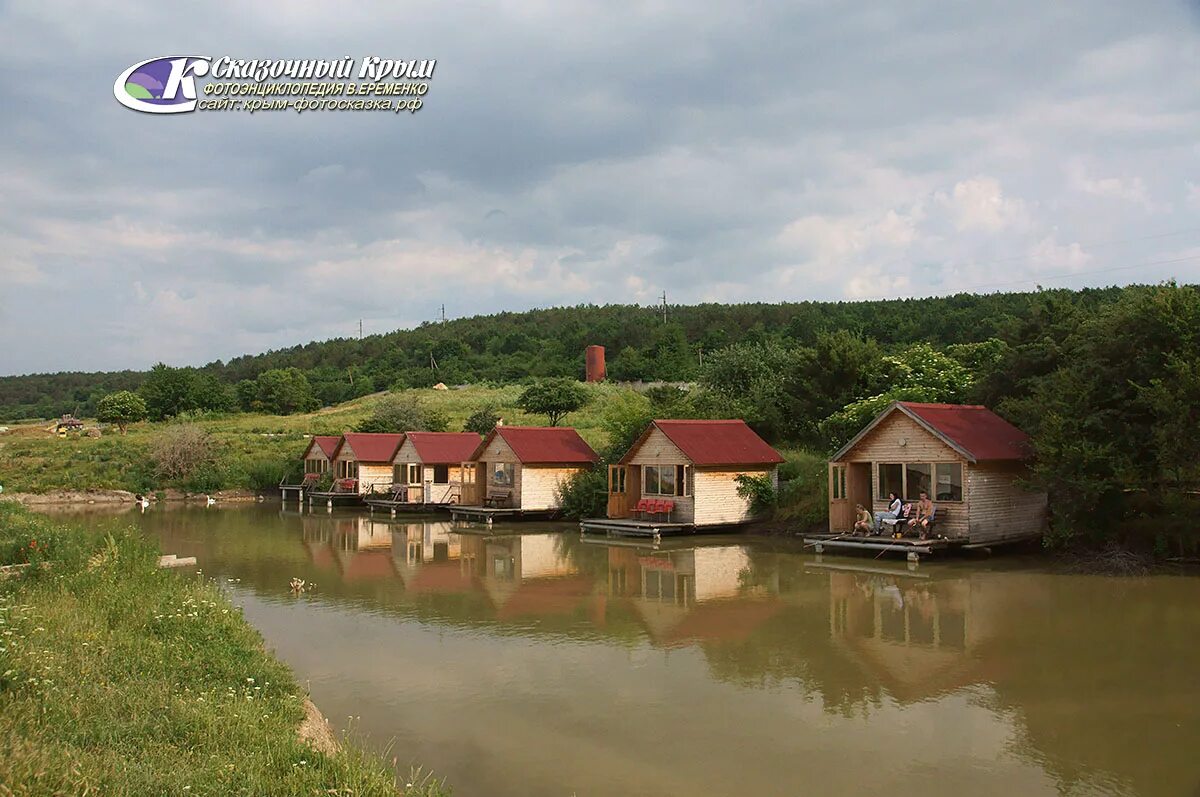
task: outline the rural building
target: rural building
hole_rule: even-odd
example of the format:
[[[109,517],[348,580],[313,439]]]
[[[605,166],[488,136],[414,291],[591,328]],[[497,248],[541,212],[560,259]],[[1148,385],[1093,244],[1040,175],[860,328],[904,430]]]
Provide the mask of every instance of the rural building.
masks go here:
[[[322,475],[329,472],[334,454],[341,439],[339,435],[318,435],[312,437],[303,455],[304,469],[305,474],[315,474]]]
[[[463,463],[470,460],[481,441],[480,436],[472,432],[455,433],[445,432],[408,432],[393,458],[392,488],[404,487],[401,500],[410,503],[438,504],[459,503],[461,498]]]
[[[576,473],[593,467],[598,460],[598,456],[573,428],[497,426],[479,445],[469,460],[475,465],[475,474],[466,476],[473,489],[468,494],[482,505],[516,509],[526,512],[556,511],[560,506],[558,491],[559,485]]]
[[[846,532],[853,526],[856,503],[875,511],[886,511],[889,492],[895,492],[905,501],[917,501],[922,490],[928,493],[936,505],[936,532],[950,539],[981,545],[1039,536],[1046,522],[1047,494],[1023,490],[1018,482],[1026,475],[1030,452],[1028,436],[984,406],[894,402],[836,454],[829,463],[829,500],[830,532]]]
[[[405,434],[361,433],[346,433],[341,438],[332,458],[335,478],[339,481],[354,480],[355,486],[354,492],[361,494],[389,490],[392,484],[392,462],[397,450],[404,441]]]
[[[777,467],[784,459],[742,420],[654,420],[617,464],[610,466],[607,517],[611,519],[634,519],[647,515],[669,516],[669,522],[697,527],[739,524],[752,519],[750,501],[738,494],[738,476],[767,476],[775,487],[778,483]]]

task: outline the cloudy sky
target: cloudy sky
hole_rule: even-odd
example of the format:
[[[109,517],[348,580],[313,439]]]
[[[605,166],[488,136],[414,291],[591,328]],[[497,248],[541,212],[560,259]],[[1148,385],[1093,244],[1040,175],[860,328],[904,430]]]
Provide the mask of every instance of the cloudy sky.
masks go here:
[[[433,319],[443,302],[450,317],[582,302],[652,302],[665,289],[671,302],[871,298],[1200,278],[1200,9],[1195,2],[1085,3],[1013,0],[948,3],[702,3],[667,0],[636,4],[536,0],[427,4],[95,3],[6,0],[0,11],[0,374],[193,364],[329,337],[385,331]],[[173,52],[249,58],[437,58],[435,77],[420,113],[139,114],[118,105],[111,91],[116,76],[136,61]]]

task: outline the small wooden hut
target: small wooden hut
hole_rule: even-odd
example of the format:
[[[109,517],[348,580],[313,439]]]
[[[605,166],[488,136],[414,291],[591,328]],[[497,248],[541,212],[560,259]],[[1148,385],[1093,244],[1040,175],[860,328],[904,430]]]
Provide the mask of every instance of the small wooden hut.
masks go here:
[[[404,490],[398,494],[405,503],[448,504],[461,502],[463,463],[471,458],[481,441],[480,435],[472,432],[455,433],[445,432],[407,432],[404,440],[393,457],[393,489],[403,486]]]
[[[829,464],[829,525],[831,533],[847,532],[854,524],[855,505],[860,504],[874,512],[887,510],[889,492],[894,492],[905,501],[917,501],[922,490],[936,503],[936,533],[951,540],[971,544],[994,544],[1039,536],[1045,530],[1047,494],[1023,490],[1019,481],[1026,476],[1030,451],[1028,436],[984,406],[894,402],[833,456]]]
[[[304,475],[313,474],[322,475],[329,472],[334,454],[341,440],[341,436],[335,435],[318,435],[312,437],[302,457],[304,464]]]
[[[497,426],[479,445],[469,460],[476,472],[466,477],[467,483],[473,486],[472,496],[483,506],[514,509],[524,512],[551,512],[561,507],[558,493],[559,485],[579,471],[589,469],[599,460],[596,453],[571,427],[531,427]]]
[[[784,459],[742,420],[654,420],[616,465],[610,465],[607,516],[609,520],[638,518],[647,515],[660,515],[676,524],[691,527],[735,525],[753,519],[750,500],[738,494],[738,476],[766,476],[775,487],[778,483],[777,467]]]
[[[342,487],[353,482],[353,491],[360,495],[367,493],[386,491],[392,487],[392,462],[397,450],[404,441],[405,434],[363,433],[346,433],[341,438],[332,458],[337,486]]]

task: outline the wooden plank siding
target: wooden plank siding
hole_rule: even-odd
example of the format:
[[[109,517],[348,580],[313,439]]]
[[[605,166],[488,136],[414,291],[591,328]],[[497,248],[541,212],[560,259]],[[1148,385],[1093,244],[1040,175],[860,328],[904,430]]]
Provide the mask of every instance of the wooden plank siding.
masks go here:
[[[731,470],[711,468],[696,468],[694,473],[695,495],[695,522],[697,526],[706,525],[736,524],[752,520],[755,516],[751,513],[749,500],[738,495],[736,477],[743,474],[753,476],[769,476],[774,487],[778,489],[778,472],[776,467]]]
[[[969,535],[972,542],[988,543],[1027,538],[1043,532],[1046,524],[1048,501],[1046,494],[1026,491],[1019,486],[1019,482],[1026,474],[1026,468],[1020,463],[998,463],[978,463],[970,468],[967,480],[971,495],[970,529]]]
[[[562,507],[558,491],[561,484],[583,469],[577,466],[527,465],[518,466],[521,474],[521,488],[519,504],[515,500],[513,504],[524,510],[537,510],[556,509]]]
[[[451,464],[447,466],[448,476],[446,481],[440,482],[433,481],[434,465],[424,463],[417,451],[411,438],[407,438],[397,451],[393,459],[393,479],[395,479],[395,467],[401,467],[402,480],[407,480],[407,464],[422,464],[422,481],[418,483],[408,483],[410,497],[409,502],[417,503],[426,500],[423,491],[425,481],[431,482],[431,494],[427,499],[432,503],[448,503],[452,501],[461,501],[462,481],[462,463]],[[420,491],[413,493],[416,487],[420,487]],[[401,480],[395,480],[398,485]],[[447,463],[437,463],[442,465]]]
[[[391,489],[393,476],[391,463],[365,463],[358,460],[348,442],[341,446],[331,468],[336,478],[338,471],[338,463],[355,461],[358,465],[358,493],[363,494],[371,492],[373,487],[375,492],[383,492]]]
[[[673,496],[643,495],[643,465],[691,466],[691,460],[658,428],[652,428],[646,438],[628,462],[629,468],[627,484],[636,485],[638,500],[643,497],[650,499],[669,500],[675,504],[671,517],[672,522],[691,523],[696,522],[695,515],[694,496]],[[636,505],[636,499],[632,503]]]

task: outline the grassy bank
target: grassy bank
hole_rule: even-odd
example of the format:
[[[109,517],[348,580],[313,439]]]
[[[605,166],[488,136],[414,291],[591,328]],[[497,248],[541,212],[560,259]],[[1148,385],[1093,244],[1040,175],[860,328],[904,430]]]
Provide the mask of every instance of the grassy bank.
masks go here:
[[[33,563],[22,576],[0,579],[0,794],[332,794],[379,795],[405,793],[385,762],[349,746],[324,754],[298,739],[298,730],[305,715],[304,696],[289,670],[265,651],[260,638],[214,585],[200,578],[157,569],[155,548],[131,531],[100,535],[52,521],[10,504],[0,503],[0,564]],[[436,784],[427,783],[406,793],[432,795],[443,793]]]
[[[157,477],[150,450],[169,423],[143,423],[132,425],[124,436],[108,430],[99,438],[74,435],[62,438],[46,433],[44,423],[15,426],[0,437],[0,483],[6,491],[38,493],[62,490],[112,489],[145,492],[173,488],[202,492],[241,488],[259,491],[275,485],[290,468],[299,468],[299,458],[311,434],[341,434],[367,418],[384,394],[377,394],[312,413],[281,416],[244,413],[188,419],[211,435],[217,454],[217,463],[193,483],[173,482]],[[545,417],[527,415],[516,407],[521,385],[498,387],[472,387],[456,390],[417,389],[390,394],[415,396],[424,404],[448,417],[450,431],[461,431],[463,422],[479,408],[492,404],[509,424],[545,424]],[[600,419],[608,398],[631,390],[611,385],[591,385],[592,403],[566,418],[595,447],[606,442]]]

